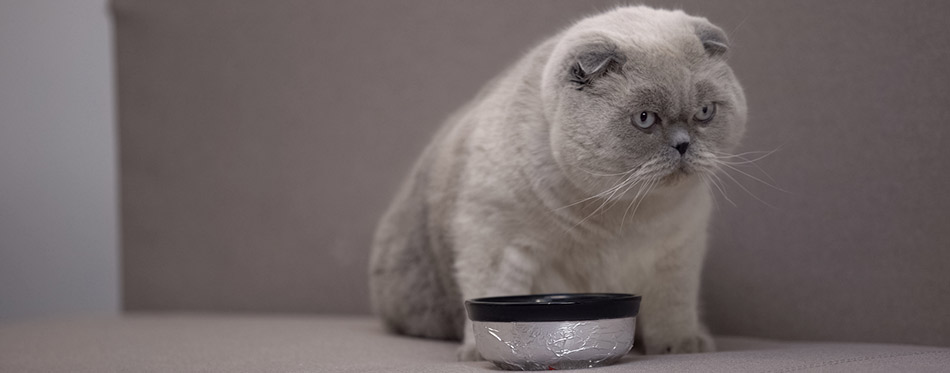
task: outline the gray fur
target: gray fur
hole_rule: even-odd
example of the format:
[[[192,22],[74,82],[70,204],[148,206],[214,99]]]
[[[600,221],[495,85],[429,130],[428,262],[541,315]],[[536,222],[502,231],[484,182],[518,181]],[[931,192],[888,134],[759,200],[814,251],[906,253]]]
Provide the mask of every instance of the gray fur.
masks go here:
[[[370,283],[374,310],[392,331],[414,336],[462,340],[459,357],[464,360],[478,358],[462,305],[463,298],[549,292],[625,292],[643,295],[638,335],[647,353],[712,351],[712,341],[700,321],[697,306],[700,273],[711,209],[709,186],[718,157],[733,150],[745,129],[746,105],[742,89],[722,57],[727,44],[724,33],[704,19],[682,13],[641,7],[623,7],[584,19],[540,45],[490,83],[474,100],[452,116],[421,155],[378,227],[371,258]],[[707,123],[698,122],[693,115],[707,102],[716,102],[716,115]],[[658,122],[644,131],[631,122],[645,111],[657,113]],[[683,157],[674,147],[686,141],[690,144]]]
[[[706,51],[709,56],[720,56],[724,54],[728,51],[728,40],[724,31],[717,27],[708,23],[699,22],[694,24],[695,31]]]

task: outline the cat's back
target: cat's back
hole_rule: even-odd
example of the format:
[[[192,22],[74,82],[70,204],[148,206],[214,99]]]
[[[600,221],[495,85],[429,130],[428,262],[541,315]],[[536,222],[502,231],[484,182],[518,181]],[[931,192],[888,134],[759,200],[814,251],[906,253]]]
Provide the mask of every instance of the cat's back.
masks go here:
[[[458,194],[467,187],[465,177],[470,176],[472,169],[487,163],[493,164],[496,169],[505,168],[511,154],[520,144],[512,144],[517,140],[533,136],[519,133],[537,126],[525,122],[536,122],[541,120],[539,97],[540,70],[554,44],[553,40],[548,40],[525,55],[519,61],[487,83],[474,98],[450,115],[426,147],[403,182],[401,189],[392,203],[388,215],[393,215],[393,210],[404,210],[419,209],[420,205],[427,206],[426,219],[420,214],[414,219],[404,215],[396,219],[405,224],[421,224],[420,219],[448,222],[453,212]],[[384,216],[383,222],[392,219],[388,216]]]
[[[529,118],[532,107],[530,89],[539,85],[538,78],[528,74],[541,70],[536,65],[543,62],[544,43],[490,82],[469,102],[449,117],[418,158],[377,227],[370,259],[370,282],[371,298],[374,309],[390,330],[404,334],[434,338],[457,339],[461,337],[464,314],[460,295],[453,271],[452,226],[460,193],[474,189],[471,175],[486,165],[504,162],[510,144],[513,118]],[[494,181],[479,179],[482,183]]]

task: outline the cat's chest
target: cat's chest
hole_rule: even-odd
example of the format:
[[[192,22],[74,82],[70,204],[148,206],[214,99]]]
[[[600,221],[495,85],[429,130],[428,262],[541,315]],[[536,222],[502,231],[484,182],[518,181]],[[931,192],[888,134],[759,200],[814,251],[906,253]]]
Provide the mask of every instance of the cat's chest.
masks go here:
[[[581,292],[627,292],[636,291],[637,284],[642,284],[652,275],[655,259],[668,244],[669,235],[647,234],[633,234],[586,247],[581,246],[568,249],[545,259],[534,280],[534,291],[538,293]]]
[[[543,244],[547,255],[540,260],[541,266],[534,279],[534,291],[539,293],[566,292],[639,292],[655,276],[657,259],[682,246],[693,237],[701,237],[706,228],[710,211],[707,195],[700,193],[684,193],[670,199],[655,199],[640,206],[636,219],[625,220],[625,215],[610,216],[607,212],[603,224],[588,230],[583,234],[567,235],[560,237],[548,237]]]

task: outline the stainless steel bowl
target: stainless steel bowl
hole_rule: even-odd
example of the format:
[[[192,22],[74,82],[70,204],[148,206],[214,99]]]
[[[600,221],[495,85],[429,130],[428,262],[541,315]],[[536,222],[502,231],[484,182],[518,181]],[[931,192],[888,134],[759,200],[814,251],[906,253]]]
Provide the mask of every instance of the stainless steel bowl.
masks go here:
[[[633,345],[636,317],[639,307],[640,297],[628,294],[586,294],[552,294],[472,299],[466,302],[466,308],[473,323],[476,346],[482,357],[507,370],[539,370],[588,368],[612,364],[629,352]]]

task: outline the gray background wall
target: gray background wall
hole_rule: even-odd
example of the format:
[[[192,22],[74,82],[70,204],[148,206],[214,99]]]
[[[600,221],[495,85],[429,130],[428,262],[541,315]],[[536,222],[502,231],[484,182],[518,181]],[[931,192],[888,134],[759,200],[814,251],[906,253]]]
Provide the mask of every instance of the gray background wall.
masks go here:
[[[124,307],[128,310],[185,310],[368,313],[365,272],[372,227],[411,162],[446,115],[471,97],[479,87],[531,46],[581,16],[611,7],[613,2],[504,1],[177,2],[116,0],[122,178]],[[784,338],[950,344],[950,320],[945,317],[950,301],[950,225],[950,179],[944,147],[950,135],[950,73],[949,2],[936,1],[736,1],[647,1],[708,17],[732,35],[731,64],[748,91],[751,127],[743,150],[779,150],[758,163],[787,194],[732,172],[761,202],[727,179],[727,193],[735,206],[720,197],[704,284],[706,317],[715,333]],[[742,170],[764,177],[752,166]]]
[[[0,4],[0,320],[75,314],[117,314],[119,307],[116,134],[114,124],[112,32],[106,1],[2,0]]]

